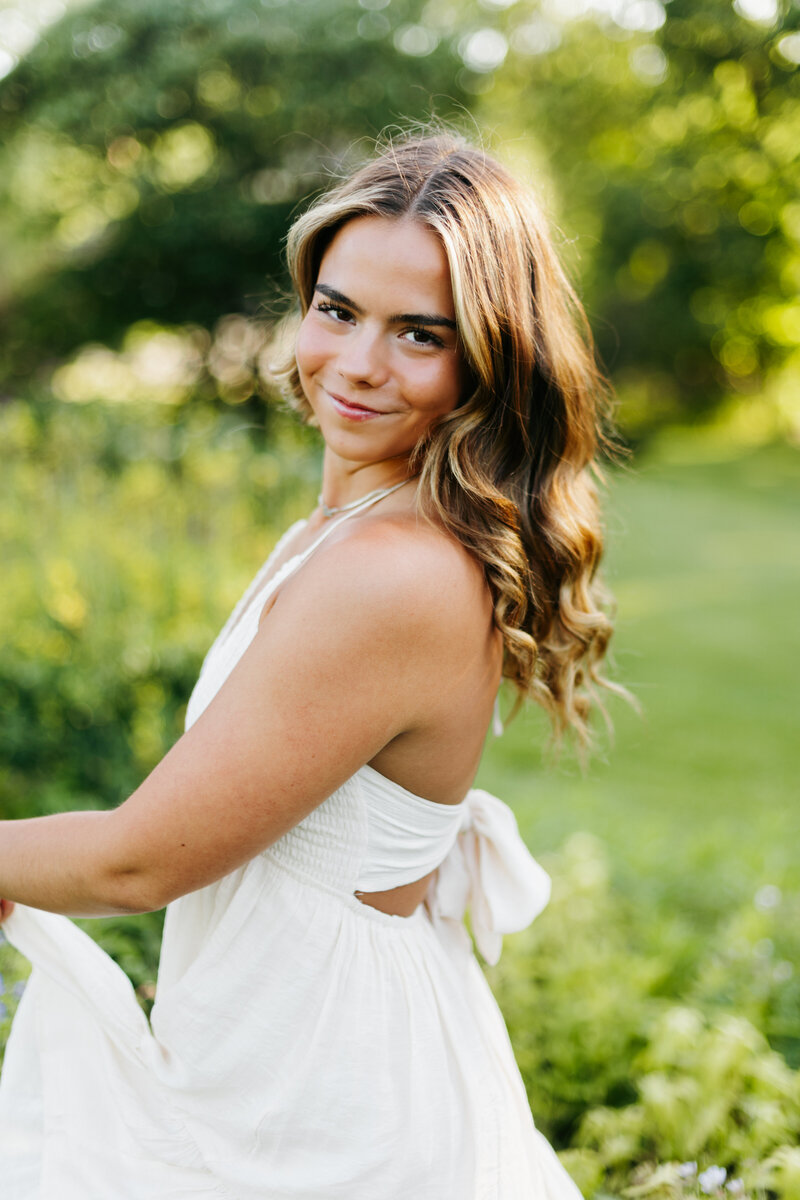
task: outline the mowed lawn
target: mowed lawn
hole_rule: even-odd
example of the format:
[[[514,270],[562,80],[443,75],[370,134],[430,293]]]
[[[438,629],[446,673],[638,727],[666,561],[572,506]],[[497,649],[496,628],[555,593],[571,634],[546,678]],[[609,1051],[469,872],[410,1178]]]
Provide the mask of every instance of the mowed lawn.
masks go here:
[[[751,452],[729,461],[679,463],[647,459],[614,474],[609,483],[607,577],[616,595],[615,677],[635,691],[644,709],[641,718],[613,696],[609,705],[616,731],[613,746],[604,737],[602,753],[583,775],[570,754],[553,766],[541,752],[547,726],[536,713],[518,717],[499,740],[490,737],[478,783],[511,802],[534,853],[556,849],[572,831],[587,830],[605,842],[616,886],[642,905],[673,906],[692,920],[711,920],[767,883],[789,890],[800,889],[800,731],[798,727],[798,669],[800,665],[800,455],[785,446]]]

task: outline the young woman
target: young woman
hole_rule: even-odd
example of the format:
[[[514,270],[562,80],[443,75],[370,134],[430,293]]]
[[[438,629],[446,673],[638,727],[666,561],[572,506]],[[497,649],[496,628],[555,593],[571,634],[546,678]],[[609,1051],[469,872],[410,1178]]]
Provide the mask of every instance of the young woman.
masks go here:
[[[0,1172],[3,1200],[161,1200],[208,1196],[242,1200],[510,1200],[577,1197],[578,1192],[533,1124],[504,1025],[462,926],[466,908],[483,958],[496,962],[503,933],[524,928],[548,902],[549,880],[524,847],[509,808],[472,785],[502,677],[548,708],[557,727],[586,736],[590,691],[611,632],[595,591],[601,539],[592,478],[604,392],[581,315],[532,197],[501,166],[453,135],[436,135],[394,143],[301,216],[289,235],[289,254],[301,315],[292,357],[280,376],[297,409],[320,430],[326,446],[319,508],[288,531],[250,585],[209,652],[189,704],[185,734],[130,799],[112,811],[77,812],[0,824],[0,884],[7,937],[34,965],[9,1041],[0,1095]],[[168,906],[156,999],[149,1026],[122,971],[67,917],[149,911]]]

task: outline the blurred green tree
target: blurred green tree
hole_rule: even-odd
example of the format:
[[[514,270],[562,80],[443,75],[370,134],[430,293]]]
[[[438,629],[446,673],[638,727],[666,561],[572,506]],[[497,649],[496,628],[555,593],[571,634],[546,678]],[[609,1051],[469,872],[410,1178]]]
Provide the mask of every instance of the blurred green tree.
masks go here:
[[[478,117],[488,123],[501,121],[504,138],[534,141],[544,168],[554,177],[560,221],[580,254],[580,282],[601,350],[623,394],[625,426],[634,434],[662,421],[705,415],[725,394],[758,395],[771,380],[786,405],[800,386],[800,37],[800,5],[769,0],[642,0],[604,5],[579,20],[564,20],[558,7],[537,2],[515,4],[495,20],[509,48],[504,64],[478,103]]]
[[[47,378],[54,365],[87,341],[117,347],[131,323],[143,320],[208,328],[224,313],[257,313],[280,286],[282,241],[297,201],[325,184],[358,149],[358,141],[393,123],[428,117],[443,90],[451,111],[461,95],[452,78],[458,61],[448,44],[413,39],[418,0],[356,4],[346,0],[143,0],[104,0],[70,13],[48,31],[0,86],[0,267],[0,376],[11,393]]]
[[[265,315],[282,285],[281,242],[295,206],[359,154],[359,141],[396,122],[473,110],[478,127],[493,130],[503,151],[533,160],[554,184],[565,246],[606,362],[623,399],[622,421],[634,439],[669,421],[703,419],[723,401],[737,398],[759,436],[800,431],[800,159],[800,7],[795,0],[569,0],[449,0],[438,5],[417,0],[180,0],[101,0],[62,19],[0,85],[0,378],[9,392],[26,391],[86,343],[99,342],[122,353],[88,358],[55,389],[73,399],[156,390],[168,404],[205,393],[240,404],[266,392],[257,363],[263,339],[247,320],[235,320],[207,335],[222,314]]]

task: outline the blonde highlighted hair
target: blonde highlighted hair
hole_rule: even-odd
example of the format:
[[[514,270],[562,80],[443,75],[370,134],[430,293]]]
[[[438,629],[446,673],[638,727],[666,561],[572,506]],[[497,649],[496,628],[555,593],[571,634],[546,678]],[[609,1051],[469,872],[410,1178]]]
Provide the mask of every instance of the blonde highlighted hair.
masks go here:
[[[516,686],[518,702],[529,696],[549,711],[557,738],[570,727],[584,746],[590,739],[588,719],[598,684],[623,692],[604,678],[600,669],[612,631],[605,592],[597,574],[603,546],[596,485],[598,450],[610,445],[607,429],[610,390],[597,362],[586,316],[556,255],[544,217],[531,191],[496,161],[449,130],[426,136],[408,135],[383,147],[373,159],[315,202],[291,227],[287,247],[289,266],[303,316],[312,302],[321,259],[334,234],[348,221],[362,215],[417,219],[439,235],[449,262],[458,331],[470,381],[461,403],[426,432],[411,461],[420,476],[417,495],[423,512],[458,539],[483,566],[504,644],[504,676]],[[291,404],[308,420],[311,414],[292,355],[275,374]]]

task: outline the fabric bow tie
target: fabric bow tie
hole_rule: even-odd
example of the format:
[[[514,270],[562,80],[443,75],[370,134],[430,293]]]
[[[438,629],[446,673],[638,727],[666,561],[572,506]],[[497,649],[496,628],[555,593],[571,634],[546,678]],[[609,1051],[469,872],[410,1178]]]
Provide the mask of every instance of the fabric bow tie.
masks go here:
[[[500,958],[503,934],[525,929],[549,902],[551,887],[550,877],[529,852],[520,835],[515,817],[508,805],[486,791],[473,788],[464,801],[461,825],[455,844],[439,867],[428,896],[428,903],[435,925],[456,937],[463,945],[466,932],[462,922],[469,908],[473,936],[483,958],[493,966]]]

